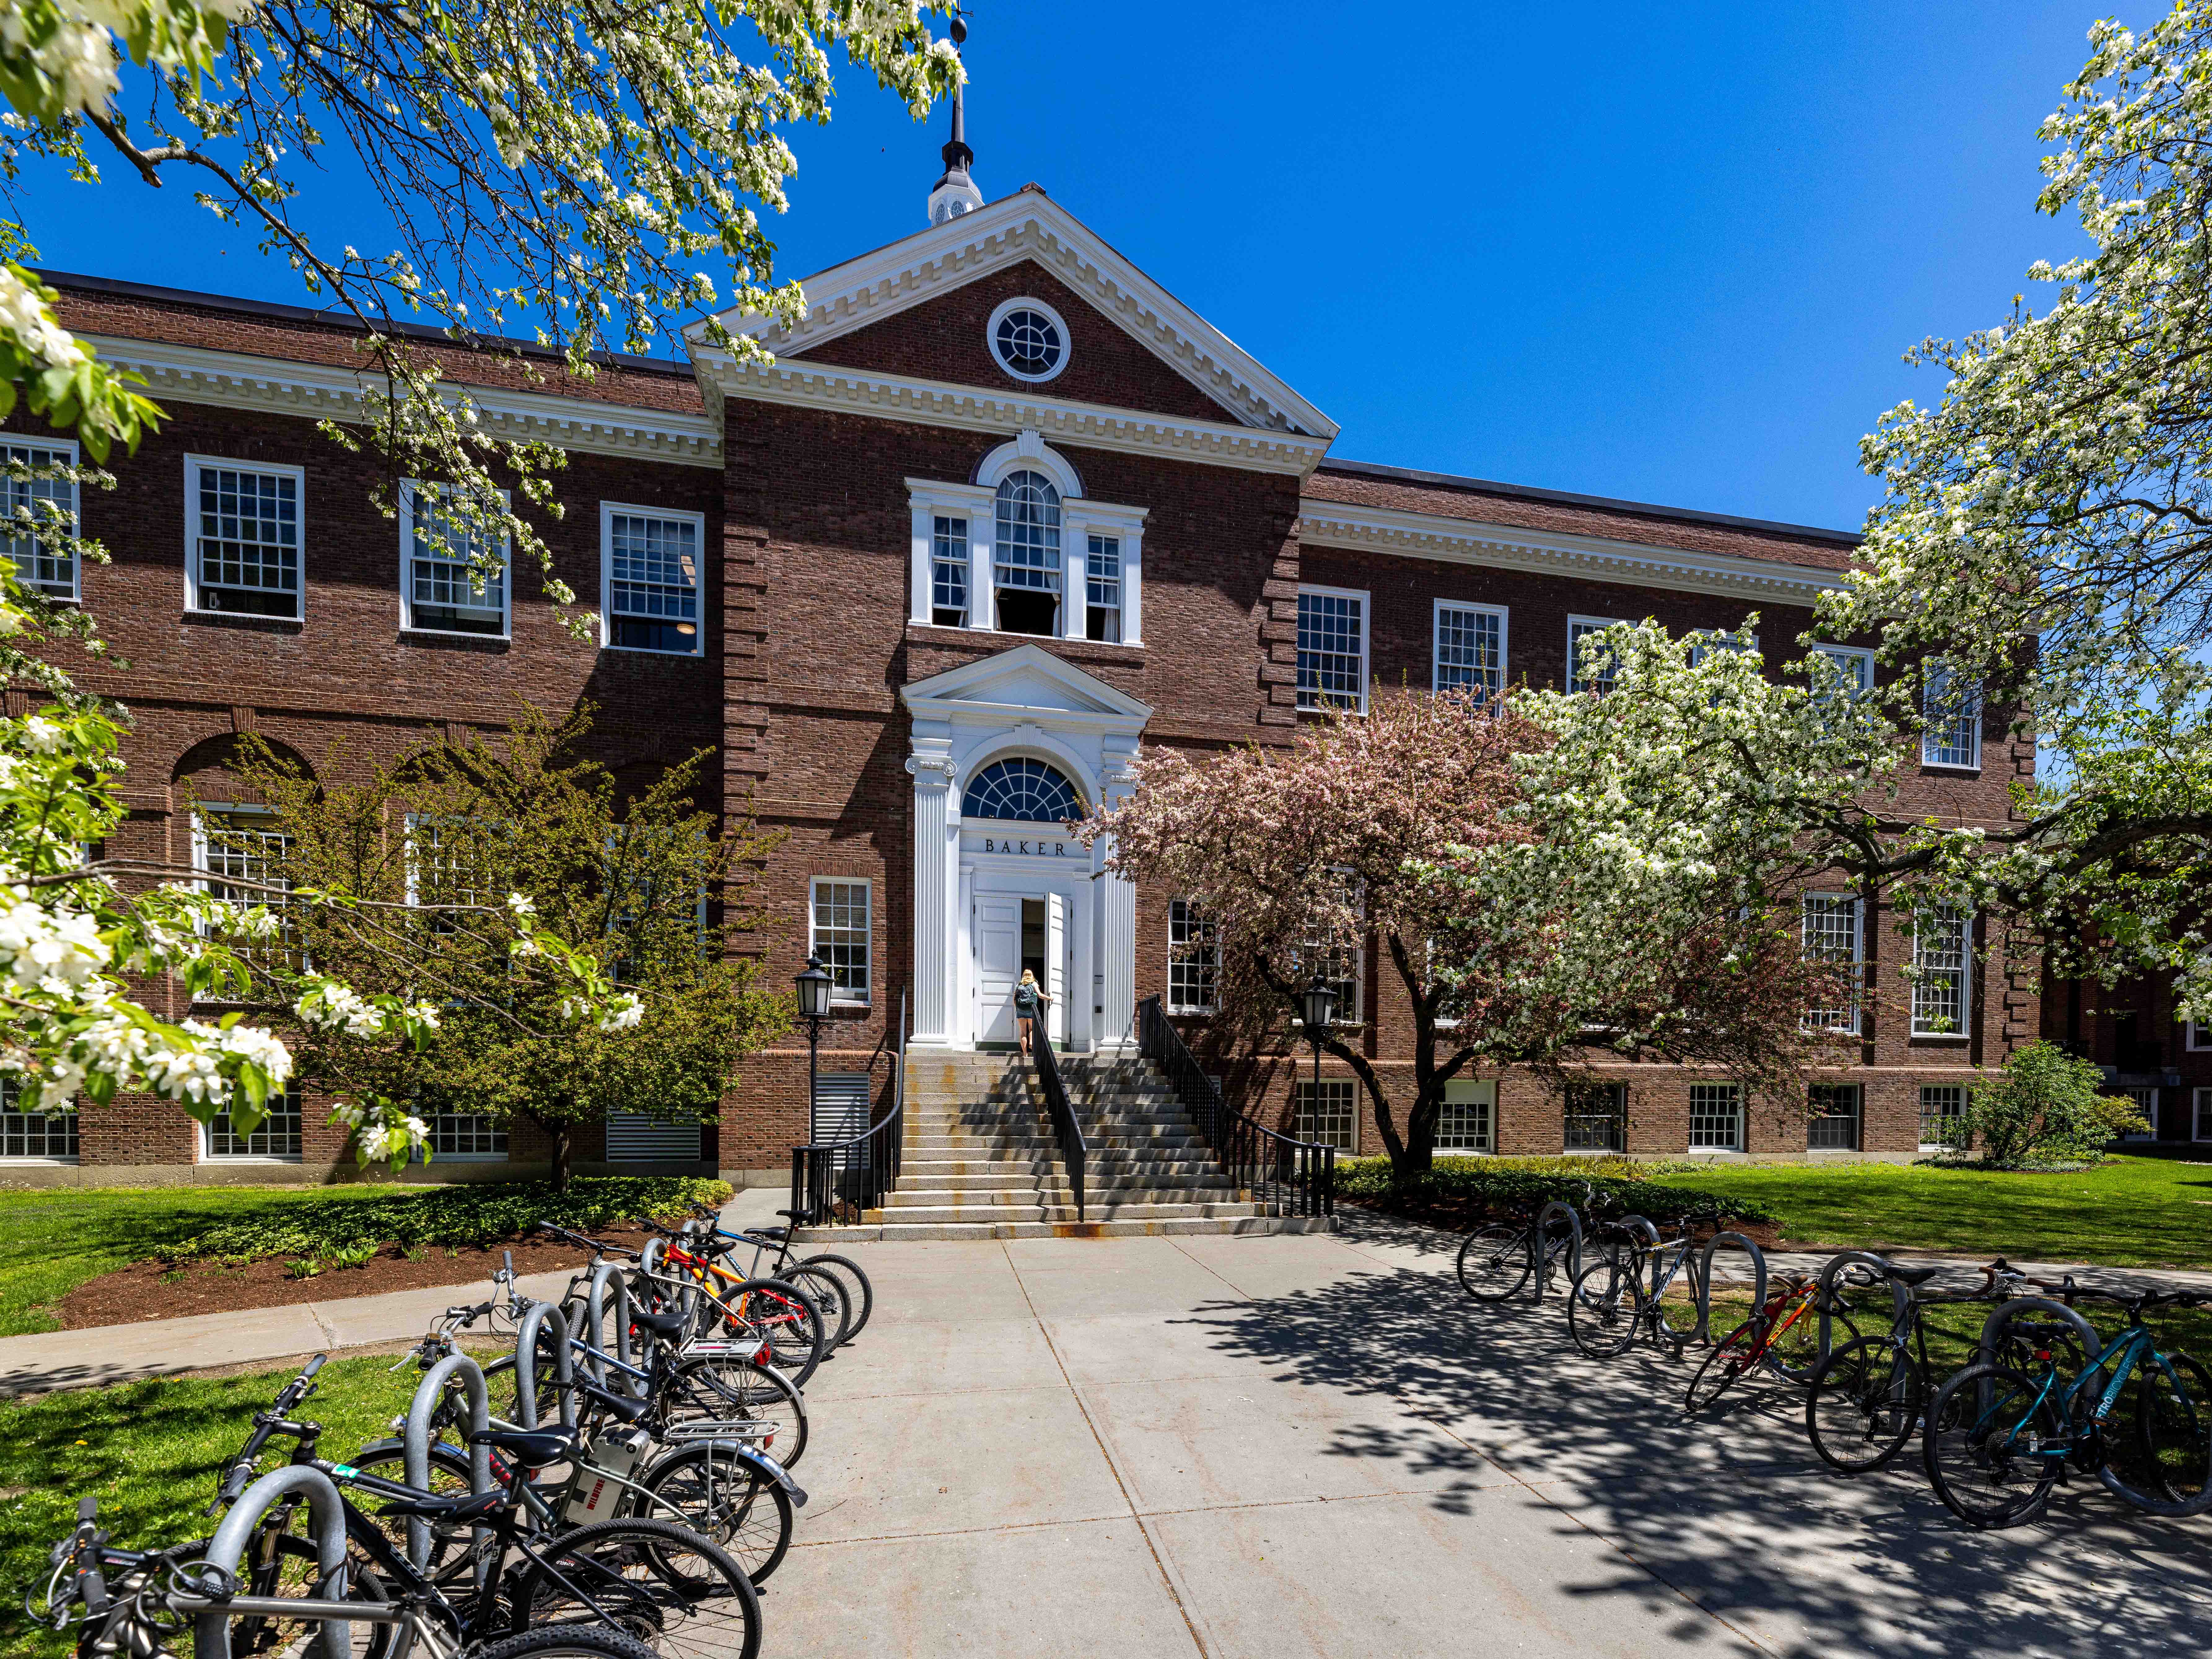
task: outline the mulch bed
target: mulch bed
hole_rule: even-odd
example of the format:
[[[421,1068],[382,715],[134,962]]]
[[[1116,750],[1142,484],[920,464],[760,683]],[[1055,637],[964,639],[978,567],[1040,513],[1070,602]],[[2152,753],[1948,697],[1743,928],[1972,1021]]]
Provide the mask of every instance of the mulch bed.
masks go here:
[[[519,1275],[578,1267],[590,1261],[589,1253],[564,1242],[532,1236],[492,1246],[425,1247],[420,1260],[408,1260],[397,1246],[386,1245],[373,1260],[359,1267],[327,1267],[313,1278],[292,1278],[282,1256],[240,1263],[135,1263],[88,1281],[70,1292],[55,1309],[65,1328],[77,1329],[195,1315],[272,1307],[441,1285],[471,1286],[471,1295],[455,1300],[483,1301],[490,1295],[490,1274],[501,1265],[502,1251],[511,1251]],[[635,1250],[649,1235],[641,1227],[621,1224],[597,1231],[601,1240]]]
[[[1340,1200],[1341,1203],[1450,1231],[1466,1233],[1493,1222],[1523,1224],[1528,1218],[1524,1210],[1513,1207],[1500,1209],[1472,1201],[1388,1201]],[[1749,1237],[1764,1249],[1781,1249],[1779,1223],[1735,1223],[1729,1229]],[[1711,1230],[1700,1230],[1696,1236],[1700,1241],[1711,1237]]]

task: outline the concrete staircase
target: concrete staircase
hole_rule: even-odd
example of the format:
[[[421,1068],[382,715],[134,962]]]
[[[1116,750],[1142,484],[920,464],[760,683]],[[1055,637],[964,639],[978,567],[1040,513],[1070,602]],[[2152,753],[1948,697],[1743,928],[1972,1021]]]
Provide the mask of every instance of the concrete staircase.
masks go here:
[[[881,1208],[863,1212],[859,1227],[814,1230],[817,1237],[876,1237],[886,1241],[1324,1231],[1332,1224],[1325,1218],[1282,1217],[1233,1188],[1163,1077],[1141,1058],[1062,1055],[1059,1067],[1087,1145],[1085,1218],[1079,1222],[1071,1186],[1034,1066],[1006,1054],[934,1053],[908,1056],[902,1173]]]

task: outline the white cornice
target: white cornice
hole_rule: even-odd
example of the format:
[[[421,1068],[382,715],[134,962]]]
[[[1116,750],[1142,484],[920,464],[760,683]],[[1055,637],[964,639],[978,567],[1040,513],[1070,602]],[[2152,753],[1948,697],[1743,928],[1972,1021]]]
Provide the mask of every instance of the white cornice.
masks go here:
[[[1338,434],[1335,422],[1124,258],[1074,216],[1039,192],[1023,191],[804,279],[807,314],[788,331],[768,319],[726,314],[720,320],[732,333],[755,337],[773,352],[784,356],[825,343],[1022,260],[1035,260],[1224,407],[1224,413],[1252,427],[1330,441]],[[704,329],[695,324],[687,331],[696,351],[706,349]]]
[[[694,356],[701,373],[723,397],[1007,435],[1029,428],[1057,443],[1303,477],[1310,474],[1327,453],[1328,440],[1043,398],[1024,387],[998,391],[907,378],[795,359],[768,365],[736,362],[726,353],[702,349]]]
[[[104,360],[144,375],[155,398],[349,421],[360,419],[370,377],[342,368],[214,349],[86,334]],[[708,415],[692,415],[550,394],[448,382],[451,391],[465,393],[479,411],[484,428],[502,438],[550,441],[571,449],[683,465],[720,468],[722,461],[719,424]]]
[[[1820,568],[1735,557],[1307,498],[1302,501],[1299,535],[1302,543],[1443,562],[1578,577],[1584,580],[1807,605],[1844,584],[1839,573]]]

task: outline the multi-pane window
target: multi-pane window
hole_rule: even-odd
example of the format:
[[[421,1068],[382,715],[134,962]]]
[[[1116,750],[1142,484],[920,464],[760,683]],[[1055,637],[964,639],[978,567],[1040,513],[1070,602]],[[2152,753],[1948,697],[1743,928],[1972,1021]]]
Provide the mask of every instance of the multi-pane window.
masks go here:
[[[207,1156],[210,1159],[246,1158],[297,1161],[302,1155],[302,1120],[301,1097],[296,1090],[289,1090],[281,1097],[270,1099],[268,1115],[250,1135],[241,1136],[234,1132],[228,1111],[218,1113],[205,1127]]]
[[[265,891],[264,888],[285,889],[289,884],[283,869],[292,848],[291,838],[276,827],[275,815],[264,808],[204,808],[195,826],[196,864],[207,875],[206,888],[212,896],[246,910],[264,905],[278,917],[281,931],[277,940],[240,948],[239,953],[247,960],[267,967],[283,955],[288,957],[287,965],[299,966],[295,952],[286,952],[285,900],[283,891]]]
[[[1435,611],[1433,690],[1486,697],[1497,697],[1504,689],[1506,612],[1501,609],[1439,602]]]
[[[1869,650],[1853,647],[1815,647],[1813,653],[1834,669],[1833,683],[1825,690],[1829,696],[1839,696],[1852,702],[1863,697],[1874,688],[1874,653]]]
[[[1086,637],[1095,641],[1119,642],[1122,636],[1122,568],[1121,540],[1117,538],[1094,534],[1088,537]]]
[[[963,817],[1058,824],[1081,819],[1085,815],[1082,799],[1074,783],[1055,767],[1035,757],[1018,757],[994,763],[977,772],[963,794]]]
[[[1062,593],[1061,501],[1056,487],[1041,473],[1024,470],[1012,472],[999,483],[995,494],[995,535],[993,545],[994,601],[1000,631],[1045,636],[1057,635],[1058,605]]]
[[[1364,961],[1360,932],[1357,925],[1326,935],[1317,933],[1306,937],[1296,955],[1293,964],[1301,981],[1309,982],[1317,979],[1337,994],[1332,1021],[1341,1024],[1359,1022]],[[1362,908],[1356,890],[1345,893],[1356,915]],[[1337,879],[1350,884],[1351,877],[1340,872]]]
[[[1803,1021],[1805,1030],[1856,1032],[1860,1026],[1859,994],[1863,967],[1860,899],[1856,895],[1809,894],[1802,896],[1802,949],[1806,960],[1827,965],[1838,977],[1838,994],[1827,1006],[1808,1010]]]
[[[1945,663],[1931,662],[1924,668],[1923,764],[1972,769],[1979,766],[1981,712],[1978,688]]]
[[[439,1113],[430,1120],[428,1141],[431,1152],[439,1158],[497,1160],[509,1156],[509,1136],[504,1120],[483,1114]]]
[[[871,1001],[871,890],[867,882],[817,878],[811,884],[810,945],[832,978],[831,999],[836,1004],[866,1005]]]
[[[932,623],[936,625],[963,628],[969,623],[969,521],[964,518],[939,514],[934,516],[932,546]]]
[[[2155,1139],[2160,1114],[2160,1088],[2156,1086],[2129,1086],[2118,1091],[2130,1102],[2143,1121],[2144,1127],[2127,1131],[2120,1139],[2128,1141],[2148,1141]]]
[[[2212,1141],[2212,1088],[2200,1087],[2195,1091],[2193,1121],[2193,1139],[2198,1141]]]
[[[1586,691],[1602,693],[1613,690],[1618,663],[1613,654],[1592,647],[1590,659],[1586,661],[1583,642],[1585,636],[1614,625],[1610,619],[1577,617],[1569,621],[1567,690],[1571,693]]]
[[[40,1113],[21,1111],[21,1089],[14,1079],[0,1076],[0,1159],[73,1160],[79,1157],[79,1119],[77,1112]]]
[[[1169,917],[1170,945],[1168,1005],[1172,1012],[1197,1013],[1212,1011],[1218,963],[1218,949],[1213,924],[1203,916],[1195,902],[1182,899],[1170,900]]]
[[[1496,1084],[1489,1080],[1454,1079],[1446,1083],[1437,1122],[1435,1149],[1441,1152],[1488,1152],[1494,1151],[1494,1115]]]
[[[1964,1036],[1968,1000],[1972,946],[1972,915],[1952,905],[1937,905],[1915,919],[1911,1030],[1916,1035]]]
[[[701,562],[704,520],[696,515],[667,514],[605,503],[602,507],[605,603],[605,643],[618,648],[692,655],[702,653]]]
[[[4,476],[0,476],[0,508],[17,533],[9,535],[8,546],[21,582],[53,599],[76,599],[79,593],[77,562],[72,550],[53,546],[52,536],[75,536],[77,526],[77,492],[75,482],[66,479],[18,476],[76,465],[75,445],[9,443],[0,445],[0,459],[6,463]],[[31,524],[49,529],[46,538],[23,532]]]
[[[406,819],[407,850],[407,896],[410,904],[442,907],[485,904],[492,896],[478,861],[483,843],[465,821],[441,819],[422,814],[409,814]],[[451,933],[461,924],[451,910],[441,909],[430,920],[433,932]]]
[[[404,627],[415,630],[504,636],[508,628],[507,570],[509,549],[505,533],[492,534],[484,526],[466,524],[446,509],[438,487],[410,482],[403,488],[402,530]]]
[[[1741,1085],[1732,1083],[1691,1085],[1687,1146],[1692,1150],[1741,1150],[1743,1146],[1743,1097]]]
[[[301,617],[301,471],[295,468],[261,467],[194,458],[187,460],[191,607],[200,611],[291,619]]]
[[[1963,1085],[1923,1085],[1919,1091],[1919,1143],[1923,1148],[1956,1149],[1965,1147],[1969,1138],[1966,1126],[1968,1092]]]
[[[1568,1152],[1619,1152],[1625,1150],[1626,1085],[1620,1082],[1582,1082],[1568,1085],[1564,1109],[1564,1147]]]
[[[1339,708],[1364,709],[1367,643],[1366,596],[1363,593],[1322,588],[1300,588],[1297,599],[1297,705],[1302,708]]]
[[[1355,1152],[1355,1085],[1350,1080],[1324,1079],[1317,1084],[1307,1079],[1296,1084],[1296,1120],[1292,1136],[1299,1140],[1329,1146],[1348,1153]]]
[[[2212,1024],[2189,1021],[2185,1023],[2184,1042],[2185,1050],[2191,1052],[2212,1051]]]
[[[1862,1091],[1858,1085],[1811,1085],[1808,1093],[1808,1149],[1814,1151],[1858,1151],[1861,1142]]]

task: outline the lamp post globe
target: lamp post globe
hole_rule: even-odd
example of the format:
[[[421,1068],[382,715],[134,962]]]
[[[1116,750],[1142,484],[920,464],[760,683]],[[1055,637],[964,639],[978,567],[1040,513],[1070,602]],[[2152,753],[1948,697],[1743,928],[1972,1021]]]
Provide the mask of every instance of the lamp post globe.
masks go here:
[[[818,1046],[822,1024],[829,1012],[833,980],[817,955],[810,955],[805,968],[794,977],[798,1011],[808,1022],[810,1048],[810,1121],[813,1114],[818,1093]]]
[[[1302,994],[1304,1024],[1307,1034],[1318,1048],[1322,1035],[1331,1024],[1340,994],[1328,982],[1316,978]]]

